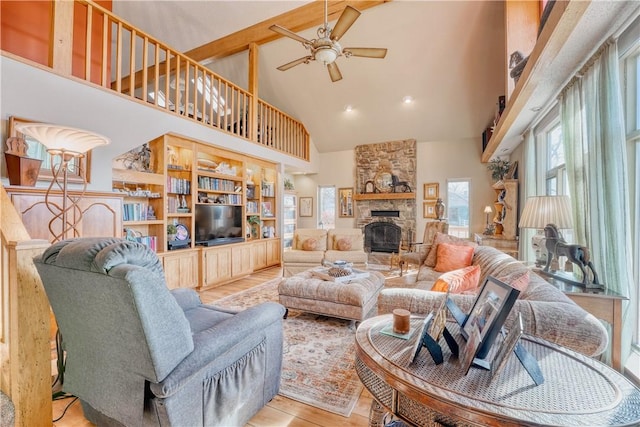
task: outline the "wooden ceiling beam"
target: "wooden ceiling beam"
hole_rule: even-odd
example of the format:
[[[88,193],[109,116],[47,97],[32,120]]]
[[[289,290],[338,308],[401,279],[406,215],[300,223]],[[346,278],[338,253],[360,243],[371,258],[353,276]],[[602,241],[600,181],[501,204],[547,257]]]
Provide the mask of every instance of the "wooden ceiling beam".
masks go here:
[[[299,32],[315,26],[321,26],[324,21],[324,0],[316,0],[310,3],[261,22],[216,40],[209,42],[183,53],[187,56],[199,62],[207,60],[223,58],[248,49],[250,42],[259,45],[273,41],[284,36],[269,30],[270,25],[277,24],[294,32]],[[348,4],[360,11],[383,4],[392,0],[351,1],[347,0],[329,0],[328,5],[328,21],[336,20]]]

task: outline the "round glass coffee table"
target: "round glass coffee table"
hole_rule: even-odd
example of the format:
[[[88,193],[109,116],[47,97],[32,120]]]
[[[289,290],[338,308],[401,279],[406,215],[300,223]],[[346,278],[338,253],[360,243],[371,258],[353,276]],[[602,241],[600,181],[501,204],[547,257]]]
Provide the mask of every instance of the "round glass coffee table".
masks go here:
[[[383,315],[366,320],[358,327],[356,335],[356,369],[361,380],[374,398],[372,414],[378,413],[379,406],[410,423],[420,426],[442,425],[473,426],[497,425],[502,426],[625,426],[640,425],[640,390],[618,372],[597,361],[575,352],[532,337],[524,336],[520,342],[537,361],[544,376],[544,383],[536,386],[516,357],[512,354],[501,372],[492,379],[490,371],[472,367],[466,376],[459,360],[449,352],[448,346],[441,341],[445,362],[436,366],[426,348],[422,349],[415,363],[411,362],[413,345],[419,334],[414,332],[410,339],[406,340],[379,333],[392,322],[392,315]],[[457,325],[448,324],[462,351],[464,343],[457,332]],[[423,319],[415,317],[411,322],[412,331],[417,329]],[[371,418],[370,425],[378,425],[379,420]]]

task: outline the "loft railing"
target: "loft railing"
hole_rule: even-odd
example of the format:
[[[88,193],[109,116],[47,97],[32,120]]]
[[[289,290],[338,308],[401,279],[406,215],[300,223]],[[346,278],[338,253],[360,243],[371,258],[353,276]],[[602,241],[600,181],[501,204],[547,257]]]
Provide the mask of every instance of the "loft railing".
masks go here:
[[[72,2],[54,2],[53,30],[52,67],[57,70],[103,86],[138,101],[153,105],[166,111],[234,135],[292,156],[309,160],[309,136],[303,124],[261,100],[254,102],[254,95],[219,76],[210,70],[116,16],[111,12],[90,0],[76,0]],[[72,51],[79,45],[84,46],[84,52]]]

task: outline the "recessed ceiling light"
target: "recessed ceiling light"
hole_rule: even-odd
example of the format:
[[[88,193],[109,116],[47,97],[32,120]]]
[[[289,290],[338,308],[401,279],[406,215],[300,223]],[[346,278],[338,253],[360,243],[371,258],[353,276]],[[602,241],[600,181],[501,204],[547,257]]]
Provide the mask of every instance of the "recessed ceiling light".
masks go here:
[[[402,98],[402,102],[406,104],[408,104],[412,103],[414,99],[413,98],[412,96],[407,95]]]
[[[353,110],[353,106],[351,105],[347,105],[344,107],[344,111],[347,112],[352,112]]]

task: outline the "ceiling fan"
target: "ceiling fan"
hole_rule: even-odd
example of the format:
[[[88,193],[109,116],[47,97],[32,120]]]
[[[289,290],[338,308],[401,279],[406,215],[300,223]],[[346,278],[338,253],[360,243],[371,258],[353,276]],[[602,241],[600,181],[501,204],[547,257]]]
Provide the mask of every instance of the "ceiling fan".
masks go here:
[[[350,6],[346,6],[339,18],[334,28],[330,28],[328,24],[328,0],[325,0],[324,11],[324,25],[317,30],[318,38],[310,40],[306,39],[279,25],[273,25],[269,28],[273,31],[285,36],[301,42],[305,48],[310,50],[310,54],[304,57],[300,58],[278,67],[278,70],[285,71],[293,67],[303,63],[307,64],[311,61],[316,60],[326,65],[332,82],[335,82],[342,79],[342,75],[335,61],[338,57],[343,55],[348,58],[352,56],[372,58],[384,58],[387,52],[387,48],[342,48],[339,42],[340,39],[360,16],[361,12]]]

